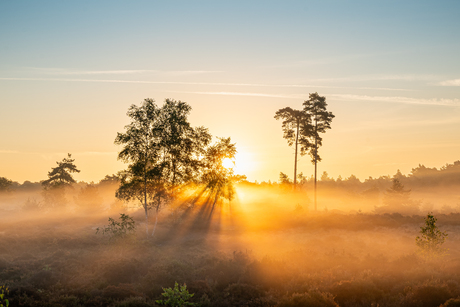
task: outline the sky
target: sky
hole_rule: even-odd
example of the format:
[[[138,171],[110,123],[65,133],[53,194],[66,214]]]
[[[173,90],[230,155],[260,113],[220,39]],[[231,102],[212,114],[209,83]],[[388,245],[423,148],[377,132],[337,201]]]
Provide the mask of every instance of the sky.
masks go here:
[[[280,171],[293,177],[294,151],[282,137],[281,122],[274,119],[275,111],[285,107],[300,109],[310,93],[316,92],[327,99],[328,108],[335,116],[319,151],[322,161],[318,166],[319,175],[325,171],[333,178],[355,176],[361,179],[395,174],[398,169],[406,175],[419,164],[439,168],[460,158],[460,1],[241,1],[0,1],[0,176],[19,182],[44,180],[53,166],[70,152],[81,172],[74,176],[78,181],[96,182],[127,167],[116,158],[121,147],[114,145],[115,136],[130,122],[126,114],[130,105],[139,104],[146,98],[153,98],[160,106],[166,98],[185,101],[193,107],[189,119],[193,126],[205,126],[215,137],[230,137],[237,147],[236,172],[247,176],[250,181],[278,181]],[[310,177],[315,169],[308,156],[299,157],[298,171]]]

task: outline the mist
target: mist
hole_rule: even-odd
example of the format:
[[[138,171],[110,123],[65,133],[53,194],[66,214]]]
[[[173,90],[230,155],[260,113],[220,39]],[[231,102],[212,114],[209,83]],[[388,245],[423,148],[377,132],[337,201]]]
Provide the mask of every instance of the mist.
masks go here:
[[[416,177],[417,170],[405,176],[398,171],[395,175],[360,181],[353,176],[343,179],[333,179],[324,174],[318,185],[318,211],[313,208],[313,184],[311,179],[300,180],[295,188],[289,181],[275,183],[267,182],[257,183],[241,180],[235,184],[235,197],[230,201],[223,199],[216,203],[200,186],[188,186],[170,205],[159,210],[157,217],[151,209],[147,219],[151,225],[158,220],[155,236],[144,234],[145,218],[141,203],[123,202],[114,197],[120,182],[109,176],[97,183],[76,183],[66,188],[60,203],[50,203],[40,184],[27,182],[0,194],[0,284],[8,284],[11,306],[53,305],[61,306],[153,306],[162,296],[163,288],[186,284],[188,292],[195,294],[190,300],[202,306],[425,306],[437,306],[460,295],[460,279],[456,273],[459,267],[460,223],[457,162],[450,167],[448,181],[441,173],[446,170],[436,170],[435,176]],[[443,247],[448,249],[447,255],[430,259],[423,258],[415,242],[428,212],[433,213],[438,220],[437,226],[449,235]],[[118,219],[121,213],[133,218],[136,228],[134,233],[118,238],[95,232],[108,224],[108,218]],[[396,177],[402,184],[405,197],[396,205],[388,198]]]

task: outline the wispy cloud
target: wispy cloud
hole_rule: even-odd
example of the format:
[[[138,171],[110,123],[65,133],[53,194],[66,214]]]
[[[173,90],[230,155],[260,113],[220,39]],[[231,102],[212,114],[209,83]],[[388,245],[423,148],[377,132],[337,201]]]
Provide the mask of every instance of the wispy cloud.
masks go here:
[[[364,101],[375,101],[395,103],[413,104],[420,105],[428,105],[447,106],[460,107],[460,99],[441,99],[443,98],[426,99],[406,97],[384,96],[372,96],[362,95],[332,94],[327,95],[341,100],[352,101],[357,101],[355,100]]]
[[[29,67],[24,68],[36,72],[52,75],[121,75],[144,74],[158,74],[181,75],[188,75],[201,74],[223,72],[221,71],[195,70],[72,70],[60,68],[51,68]]]
[[[134,80],[104,79],[59,78],[32,78],[10,77],[2,77],[0,80],[11,81],[41,81],[64,82],[83,82],[106,83],[116,83],[149,84],[178,85],[198,85],[221,86],[233,86],[256,87],[268,87],[273,88],[277,87],[282,88],[303,88],[312,89],[317,88],[340,89],[376,90],[395,91],[412,91],[412,90],[396,88],[368,87],[356,87],[336,86],[312,84],[272,84],[250,83],[232,83],[210,82],[192,82],[170,81],[156,81]]]
[[[406,74],[380,74],[376,75],[366,75],[352,76],[333,78],[326,78],[312,79],[308,81],[315,82],[353,82],[374,81],[392,81],[390,80],[399,81],[428,81],[439,80],[441,76],[433,75],[428,75]]]
[[[91,151],[88,151],[84,152],[78,152],[74,154],[76,155],[93,156],[102,156],[109,155],[107,156],[117,155],[117,152],[103,152]]]
[[[290,95],[274,94],[260,93],[240,92],[187,92],[190,93],[195,94],[210,95],[214,95],[235,96],[244,96],[263,97],[282,98],[295,99],[299,99],[299,95]]]
[[[460,86],[460,79],[454,79],[452,80],[446,80],[438,83],[437,85],[442,86]]]
[[[63,152],[33,152],[23,151],[25,152],[14,150],[0,150],[0,154],[23,154],[36,155],[40,155],[47,158],[58,156],[67,156],[67,153]],[[86,151],[82,152],[72,152],[73,156],[103,156],[107,155],[109,156],[113,155],[117,155],[117,152],[111,151],[104,152],[94,151]]]

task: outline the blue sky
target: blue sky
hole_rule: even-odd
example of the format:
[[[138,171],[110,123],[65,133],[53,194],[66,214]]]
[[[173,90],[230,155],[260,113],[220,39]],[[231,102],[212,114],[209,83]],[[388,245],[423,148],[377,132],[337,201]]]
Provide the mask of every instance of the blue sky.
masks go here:
[[[460,158],[460,139],[457,132],[460,127],[460,1],[118,1],[1,1],[0,6],[0,128],[3,132],[0,144],[0,175],[19,181],[44,179],[48,170],[68,152],[72,152],[82,168],[79,179],[96,181],[125,167],[115,159],[118,148],[112,144],[117,131],[121,131],[127,120],[125,114],[129,106],[152,96],[159,104],[166,98],[188,101],[193,107],[191,118],[194,125],[205,125],[215,136],[231,136],[239,149],[242,173],[246,173],[251,180],[276,180],[280,171],[291,174],[293,160],[292,150],[282,138],[281,124],[273,119],[275,110],[287,106],[299,109],[309,93],[316,92],[327,97],[330,109],[336,116],[331,129],[325,136],[320,169],[335,177],[354,174],[361,178],[395,173],[400,168],[405,174],[420,163],[436,168]],[[307,156],[300,160],[300,171],[310,175],[313,169]]]

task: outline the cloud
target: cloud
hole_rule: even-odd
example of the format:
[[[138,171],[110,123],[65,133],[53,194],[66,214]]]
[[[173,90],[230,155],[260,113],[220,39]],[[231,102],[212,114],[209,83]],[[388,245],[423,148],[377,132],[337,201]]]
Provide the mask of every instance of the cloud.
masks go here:
[[[272,84],[250,83],[230,83],[208,82],[192,82],[170,81],[155,81],[133,80],[102,79],[90,79],[48,78],[31,78],[9,77],[2,77],[0,80],[11,81],[41,81],[64,82],[83,82],[106,83],[120,83],[143,84],[188,85],[198,85],[221,86],[233,86],[256,87],[268,87],[272,88],[276,87],[283,88],[306,88],[311,89],[316,88],[339,89],[354,89],[375,90],[398,91],[412,91],[407,89],[393,88],[369,87],[352,87],[306,84]]]
[[[287,95],[273,94],[259,93],[239,92],[184,92],[187,93],[197,94],[208,95],[214,95],[235,96],[243,96],[264,97],[283,98],[294,99],[299,99],[299,95]]]
[[[172,70],[168,71],[160,70],[85,70],[71,70],[59,68],[46,68],[28,67],[24,67],[27,69],[46,74],[55,75],[123,75],[155,73],[156,74],[186,75],[201,74],[221,72],[223,71],[194,70],[178,70],[176,71]]]
[[[452,79],[454,80],[449,80],[443,81],[438,83],[437,85],[442,86],[460,86],[460,79]]]
[[[441,77],[434,75],[425,75],[403,74],[399,75],[395,74],[388,74],[384,75],[369,75],[353,76],[334,78],[328,78],[312,79],[308,81],[315,82],[353,82],[374,81],[386,81],[390,80],[401,81],[428,81],[437,80]]]
[[[413,104],[420,105],[430,105],[445,106],[460,107],[460,99],[446,99],[440,98],[428,99],[414,98],[408,97],[386,96],[378,96],[356,95],[333,94],[329,94],[328,96],[337,98],[337,99],[349,101],[375,101],[395,103]]]
[[[79,152],[75,153],[75,155],[94,156],[103,156],[108,155],[110,156],[119,154],[116,152],[100,152],[92,151],[88,151],[86,152]]]

